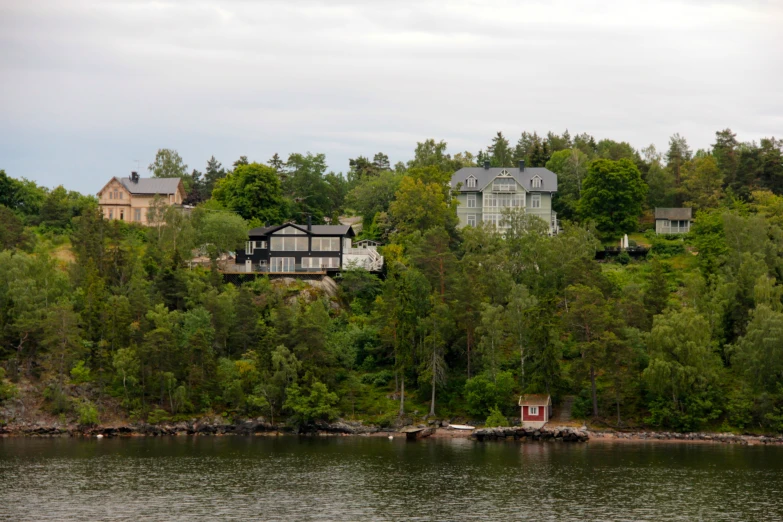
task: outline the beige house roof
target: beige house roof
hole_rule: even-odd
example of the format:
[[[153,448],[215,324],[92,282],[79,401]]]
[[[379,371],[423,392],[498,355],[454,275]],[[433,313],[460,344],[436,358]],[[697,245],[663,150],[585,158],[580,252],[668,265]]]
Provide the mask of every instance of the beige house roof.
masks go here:
[[[519,400],[519,406],[547,406],[551,405],[551,399],[550,395],[540,394],[528,394],[526,395],[522,395]]]

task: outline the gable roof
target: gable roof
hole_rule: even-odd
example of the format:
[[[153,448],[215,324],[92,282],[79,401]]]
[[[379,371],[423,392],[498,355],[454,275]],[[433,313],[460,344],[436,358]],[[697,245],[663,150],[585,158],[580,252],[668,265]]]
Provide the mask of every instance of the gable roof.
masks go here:
[[[139,178],[138,182],[133,182],[129,177],[117,178],[127,190],[132,194],[176,194],[181,183],[181,178]]]
[[[655,207],[655,219],[657,220],[661,219],[670,220],[692,220],[692,208],[659,208]]]
[[[522,395],[519,400],[519,406],[547,406],[551,404],[551,400],[550,395],[540,394],[528,394],[526,395]]]
[[[128,177],[121,178],[114,176],[97,194],[99,197],[113,181],[117,181],[131,194],[159,194],[164,195],[175,194],[182,185],[180,178],[139,178],[139,182],[135,183]]]
[[[312,225],[310,231],[308,231],[307,225],[301,225],[293,223],[284,223],[284,224],[262,227],[258,227],[250,230],[248,235],[253,237],[262,236],[267,236],[283,228],[291,226],[313,236],[335,236],[354,237],[355,235],[351,225]]]
[[[464,167],[453,174],[451,181],[451,185],[452,189],[456,188],[458,183],[462,182],[461,192],[471,192],[484,189],[493,179],[501,174],[504,170],[520,184],[526,191],[545,192],[557,192],[557,175],[551,171],[543,167],[527,167],[522,172],[519,168],[513,167],[498,167],[486,169],[482,167]],[[541,187],[533,189],[531,181],[534,176],[540,177],[542,181]],[[475,188],[468,188],[466,181],[471,175],[478,180]]]

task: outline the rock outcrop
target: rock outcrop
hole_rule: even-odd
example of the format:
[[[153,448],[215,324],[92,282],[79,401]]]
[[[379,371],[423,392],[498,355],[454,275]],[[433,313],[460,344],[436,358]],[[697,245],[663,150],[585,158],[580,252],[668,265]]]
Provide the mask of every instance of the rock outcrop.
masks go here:
[[[472,433],[471,438],[481,442],[491,440],[502,440],[509,439],[518,440],[523,439],[527,440],[540,441],[586,442],[589,438],[589,433],[585,430],[568,427],[546,427],[540,428],[510,427],[486,428],[477,430]]]

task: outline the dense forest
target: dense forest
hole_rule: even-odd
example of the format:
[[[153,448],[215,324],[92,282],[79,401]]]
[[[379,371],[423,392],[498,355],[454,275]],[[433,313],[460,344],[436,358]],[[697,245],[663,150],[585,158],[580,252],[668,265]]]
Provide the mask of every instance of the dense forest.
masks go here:
[[[673,135],[665,152],[581,135],[523,133],[514,145],[500,132],[479,152],[448,153],[446,143],[429,140],[416,144],[412,160],[392,165],[384,153],[352,159],[345,174],[328,172],[324,154],[275,155],[264,164],[242,157],[226,169],[213,156],[203,172],[189,169],[175,150],[159,150],[149,175],[183,178],[193,212],[160,207],[160,217],[151,228],[102,218],[95,199],[59,187],[49,190],[0,170],[0,423],[25,397],[46,414],[85,425],[116,419],[159,421],[213,414],[237,417],[257,416],[298,424],[341,417],[388,425],[403,416],[464,417],[481,423],[492,413],[518,417],[517,394],[546,392],[557,402],[574,395],[573,415],[595,425],[685,430],[714,429],[782,432],[783,423],[783,142],[771,138],[744,144],[728,129],[717,132],[711,149],[692,151],[684,137]],[[262,278],[237,286],[225,283],[215,260],[243,245],[248,227],[285,221],[329,223],[350,215],[362,216],[361,236],[381,240],[387,269],[381,278],[360,270],[347,270],[338,278],[336,292],[300,281],[289,283]],[[503,235],[487,225],[457,229],[456,204],[449,182],[456,169],[489,161],[494,166],[512,166],[524,158],[528,166],[544,166],[558,174],[559,190],[553,202],[562,224],[562,232],[549,237],[546,224],[519,211],[508,211]],[[692,206],[696,220],[686,236],[657,236],[652,232],[654,207]],[[616,245],[623,234],[650,249],[646,258],[632,259],[625,253],[604,262],[594,259],[603,245]],[[212,259],[210,266],[192,266],[194,255]]]

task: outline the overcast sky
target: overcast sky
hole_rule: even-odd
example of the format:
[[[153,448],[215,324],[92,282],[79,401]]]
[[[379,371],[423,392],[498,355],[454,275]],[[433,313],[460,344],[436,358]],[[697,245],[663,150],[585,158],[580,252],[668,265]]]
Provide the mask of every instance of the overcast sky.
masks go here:
[[[448,141],[450,152],[482,149],[499,129],[514,143],[522,130],[588,132],[597,137],[628,141],[637,149],[652,143],[664,149],[671,133],[683,133],[694,149],[710,145],[715,131],[730,126],[742,141],[783,133],[783,1],[739,1],[716,3],[705,1],[493,1],[433,2],[420,0],[226,1],[0,0],[0,167],[15,177],[26,177],[49,187],[58,185],[93,194],[112,176],[128,175],[138,161],[144,176],[157,148],[176,148],[191,168],[202,169],[211,154],[228,166],[241,155],[264,162],[275,152],[323,152],[334,171],[346,171],[348,158],[385,151],[393,162],[409,159],[416,142],[431,137]]]

